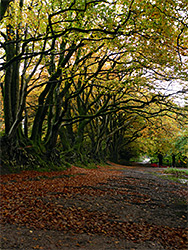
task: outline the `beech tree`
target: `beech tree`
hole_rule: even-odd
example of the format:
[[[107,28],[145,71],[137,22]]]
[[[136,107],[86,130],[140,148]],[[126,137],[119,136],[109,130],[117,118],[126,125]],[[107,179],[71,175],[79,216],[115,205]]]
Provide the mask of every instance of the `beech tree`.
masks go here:
[[[182,166],[186,166],[187,162],[187,119],[182,119],[178,121],[177,116],[169,112],[165,116],[157,117],[153,118],[149,120],[150,125],[145,127],[141,135],[137,141],[137,145],[135,145],[137,151],[144,155],[144,154],[151,158],[151,159],[156,161],[160,165],[166,164],[174,167],[178,164]],[[182,161],[184,158],[184,162]],[[177,161],[181,161],[181,163]]]
[[[1,11],[1,59],[0,63],[1,77],[1,87],[3,98],[5,130],[5,134],[2,138],[3,145],[8,145],[10,151],[4,150],[3,154],[9,158],[18,154],[22,158],[26,157],[27,152],[34,152],[41,155],[42,159],[52,159],[60,153],[55,149],[60,136],[64,150],[69,150],[73,145],[74,151],[81,155],[81,150],[86,138],[90,138],[90,143],[95,138],[94,152],[99,151],[99,145],[108,145],[114,153],[116,142],[115,136],[119,137],[118,133],[125,132],[122,122],[129,122],[118,118],[118,112],[123,112],[122,117],[131,117],[138,116],[146,118],[158,115],[170,109],[180,115],[184,115],[188,107],[181,108],[170,101],[175,93],[165,93],[161,82],[178,81],[183,87],[178,93],[186,93],[187,71],[187,49],[186,45],[187,31],[187,8],[186,1],[141,1],[134,0],[130,1],[75,0],[63,2],[59,1],[31,1],[15,0],[10,3],[9,8],[6,3]],[[110,146],[106,141],[109,137],[114,138]],[[35,94],[35,102],[30,101]],[[108,117],[114,117],[111,121]],[[101,127],[105,121],[105,127]],[[156,108],[152,109],[154,103]],[[92,131],[92,136],[88,134]]]

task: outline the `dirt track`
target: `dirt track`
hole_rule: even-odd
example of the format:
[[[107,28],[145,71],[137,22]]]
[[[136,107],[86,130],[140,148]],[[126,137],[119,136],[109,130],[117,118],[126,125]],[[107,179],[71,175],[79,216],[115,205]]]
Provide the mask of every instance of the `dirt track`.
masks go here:
[[[19,249],[30,250],[35,249],[54,250],[79,249],[96,250],[137,249],[141,250],[148,249],[188,249],[185,242],[186,235],[184,230],[187,226],[187,202],[188,194],[186,185],[176,183],[167,180],[161,179],[157,176],[150,174],[157,169],[140,167],[122,167],[118,165],[114,165],[115,169],[121,171],[122,175],[116,179],[110,180],[106,183],[101,183],[95,186],[86,186],[85,189],[94,192],[97,190],[97,195],[77,193],[65,202],[63,198],[54,198],[53,202],[64,205],[67,209],[73,207],[81,209],[87,209],[88,213],[100,213],[105,215],[104,223],[109,223],[107,228],[110,232],[88,232],[86,229],[79,233],[71,232],[65,232],[56,230],[36,229],[8,224],[1,225],[1,240],[2,244],[1,249],[8,250]],[[122,233],[118,233],[122,230],[123,226],[126,227],[125,238]],[[171,241],[170,237],[177,237],[177,240]],[[101,225],[104,222],[97,222]],[[112,228],[108,228],[110,224]],[[48,202],[47,197],[45,202]]]

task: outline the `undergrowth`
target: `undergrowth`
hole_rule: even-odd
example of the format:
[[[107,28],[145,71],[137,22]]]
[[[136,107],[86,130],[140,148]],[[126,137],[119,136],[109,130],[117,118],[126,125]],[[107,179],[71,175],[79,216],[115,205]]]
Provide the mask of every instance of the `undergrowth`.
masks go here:
[[[186,169],[187,170],[182,169],[172,168],[168,168],[164,170],[164,173],[175,175],[177,177],[181,177],[187,175],[188,177],[188,170]]]

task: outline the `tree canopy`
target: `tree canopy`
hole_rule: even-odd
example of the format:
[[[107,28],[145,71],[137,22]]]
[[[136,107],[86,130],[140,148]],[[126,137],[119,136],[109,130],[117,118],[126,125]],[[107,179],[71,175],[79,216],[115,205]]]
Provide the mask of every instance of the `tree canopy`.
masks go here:
[[[129,0],[105,1],[101,0],[45,1],[32,1],[17,0],[2,2],[1,11],[0,65],[1,86],[3,105],[3,119],[5,126],[2,142],[12,149],[8,153],[5,146],[3,156],[7,159],[13,158],[19,164],[28,162],[28,154],[36,152],[42,163],[47,159],[64,159],[86,161],[90,159],[99,159],[109,157],[117,161],[119,154],[123,147],[140,138],[145,129],[149,129],[153,120],[157,121],[157,117],[171,117],[185,124],[188,108],[186,101],[188,74],[187,52],[188,22],[188,7],[185,0],[180,2],[176,0],[169,1]],[[174,99],[185,95],[184,105],[178,105]],[[180,87],[172,92],[171,87],[174,83]]]

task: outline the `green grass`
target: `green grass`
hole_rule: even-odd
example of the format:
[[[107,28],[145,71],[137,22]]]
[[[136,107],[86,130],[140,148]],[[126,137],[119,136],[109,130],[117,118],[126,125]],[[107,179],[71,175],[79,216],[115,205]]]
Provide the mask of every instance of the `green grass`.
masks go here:
[[[188,181],[187,183],[186,180],[188,180],[188,169],[182,169],[172,168],[168,168],[164,170],[163,171],[163,172],[159,174],[158,172],[153,172],[152,174],[159,177],[160,178],[164,179],[169,180],[180,183],[184,183],[186,185],[188,185]],[[184,182],[182,181],[184,180],[186,181]]]
[[[181,178],[180,178],[173,176],[161,176],[161,178],[170,180],[175,182],[182,183]],[[187,183],[184,184],[188,185]]]
[[[187,170],[182,169],[172,168],[166,168],[168,169],[164,170],[164,173],[169,174],[171,174],[175,176],[176,177],[183,177],[187,175],[188,178],[188,170],[186,169]]]
[[[160,178],[171,180],[175,182],[182,183],[183,183],[182,180],[188,180],[188,170],[173,168],[168,168],[163,171],[164,174],[168,174],[166,175],[160,175]],[[186,181],[184,184],[188,185],[188,184]]]

